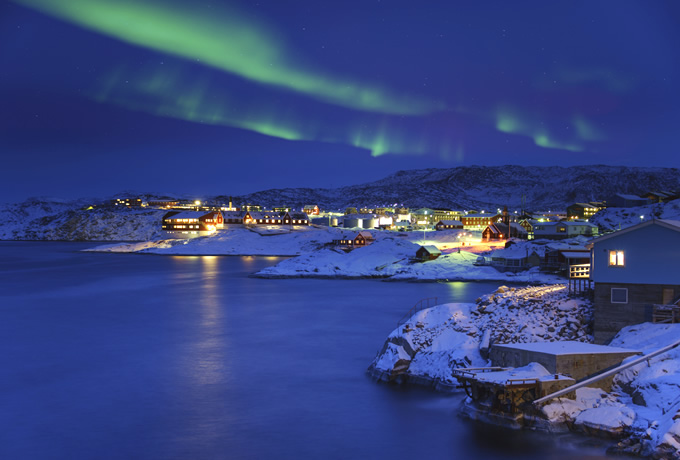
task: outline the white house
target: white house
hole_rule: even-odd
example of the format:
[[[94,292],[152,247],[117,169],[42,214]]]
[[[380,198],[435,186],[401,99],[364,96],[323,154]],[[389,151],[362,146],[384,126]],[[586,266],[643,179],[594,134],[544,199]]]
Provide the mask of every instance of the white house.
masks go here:
[[[595,342],[606,343],[624,326],[652,320],[653,305],[669,305],[680,300],[680,221],[662,220],[650,220],[596,239],[588,245],[591,249],[591,262],[590,277],[594,284],[594,322]]]
[[[578,220],[573,221],[547,222],[532,222],[533,228],[534,239],[562,239],[571,238],[582,235],[585,236],[597,236],[599,232],[597,226],[591,223]]]

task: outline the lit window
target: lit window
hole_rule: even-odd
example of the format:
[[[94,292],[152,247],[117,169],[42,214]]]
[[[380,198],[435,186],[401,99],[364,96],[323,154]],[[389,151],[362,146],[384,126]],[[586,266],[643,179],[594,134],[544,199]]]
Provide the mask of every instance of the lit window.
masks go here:
[[[624,266],[624,251],[620,250],[613,250],[609,251],[609,266]]]
[[[611,288],[611,303],[620,303],[624,304],[628,303],[628,288]]]

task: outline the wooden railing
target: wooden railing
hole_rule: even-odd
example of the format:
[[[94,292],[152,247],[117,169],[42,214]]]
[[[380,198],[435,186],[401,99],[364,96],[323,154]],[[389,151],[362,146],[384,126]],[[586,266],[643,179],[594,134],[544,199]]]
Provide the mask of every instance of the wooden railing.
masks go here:
[[[653,323],[680,323],[680,306],[676,305],[662,305],[655,304],[653,307]]]
[[[590,264],[577,264],[573,265],[569,265],[569,279],[589,278],[590,274]]]
[[[438,297],[432,297],[430,298],[426,298],[422,299],[415,304],[398,322],[398,326],[400,326],[406,322],[409,318],[419,311],[437,305],[438,301]]]

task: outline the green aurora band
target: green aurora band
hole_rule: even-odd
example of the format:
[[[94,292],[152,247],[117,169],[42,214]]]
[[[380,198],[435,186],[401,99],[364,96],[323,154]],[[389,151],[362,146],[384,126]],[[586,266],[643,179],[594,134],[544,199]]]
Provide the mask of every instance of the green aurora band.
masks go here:
[[[442,136],[429,136],[422,123],[412,130],[391,115],[414,117],[450,110],[466,114],[484,123],[493,123],[499,132],[530,137],[538,147],[579,152],[585,150],[584,142],[601,141],[606,137],[583,117],[573,116],[570,121],[575,128],[569,141],[551,134],[539,120],[514,108],[502,107],[491,114],[449,107],[444,103],[414,97],[323,73],[302,64],[271,29],[240,12],[221,9],[200,2],[190,7],[167,1],[151,0],[13,0],[20,4],[119,40],[224,71],[255,83],[307,96],[314,100],[362,112],[354,120],[337,123],[295,109],[273,106],[270,101],[244,102],[198,78],[189,81],[177,70],[142,72],[114,72],[95,97],[100,102],[112,103],[133,110],[195,122],[235,127],[286,140],[306,140],[346,144],[369,150],[374,157],[386,154],[437,155],[442,159],[463,162],[463,146]],[[613,76],[601,71],[593,75],[571,74],[572,80],[611,80]]]
[[[509,109],[508,107],[502,107],[497,110],[496,115],[496,129],[504,133],[527,136],[533,139],[535,145],[546,148],[555,149],[561,149],[574,152],[581,152],[586,150],[584,142],[597,141],[601,141],[605,139],[604,135],[584,118],[580,116],[574,116],[571,121],[575,128],[576,139],[565,141],[550,133],[548,129],[539,121],[537,121],[526,115],[518,114],[516,110]]]
[[[282,39],[248,16],[236,11],[211,7],[208,14],[200,4],[184,7],[168,2],[128,0],[13,0],[18,3],[80,26],[118,39],[122,41],[201,63],[261,84],[271,85],[300,93],[320,101],[353,109],[391,114],[417,115],[446,110],[445,104],[420,98],[406,96],[400,93],[306,69],[284,45]]]
[[[298,109],[270,105],[265,99],[244,101],[204,79],[191,77],[191,83],[187,83],[187,76],[176,68],[166,64],[162,69],[141,70],[137,67],[120,67],[101,81],[101,88],[90,96],[98,102],[114,104],[130,110],[148,113],[158,116],[179,119],[199,123],[227,126],[244,129],[268,136],[293,141],[317,141],[348,145],[367,150],[375,157],[389,153],[419,155],[435,152],[444,157],[450,155],[452,148],[445,144],[436,146],[424,132],[416,133],[408,132],[400,125],[393,125],[387,115],[367,114],[355,119],[342,122],[324,120],[320,117],[311,117]],[[462,146],[457,146],[456,158],[462,160]]]

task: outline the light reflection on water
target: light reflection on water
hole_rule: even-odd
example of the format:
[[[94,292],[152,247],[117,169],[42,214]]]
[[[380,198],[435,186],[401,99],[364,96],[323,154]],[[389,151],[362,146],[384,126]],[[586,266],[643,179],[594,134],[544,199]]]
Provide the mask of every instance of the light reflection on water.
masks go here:
[[[497,288],[496,283],[393,283],[353,280],[264,280],[246,276],[279,260],[253,257],[169,257],[76,253],[86,245],[67,243],[0,243],[0,330],[0,368],[4,369],[0,389],[6,402],[0,414],[0,458],[424,458],[575,458],[603,452],[601,445],[576,437],[510,432],[465,422],[456,415],[461,396],[374,383],[364,372],[398,319],[420,298],[439,297],[440,302],[470,301]],[[495,448],[490,439],[503,440],[504,449]]]

